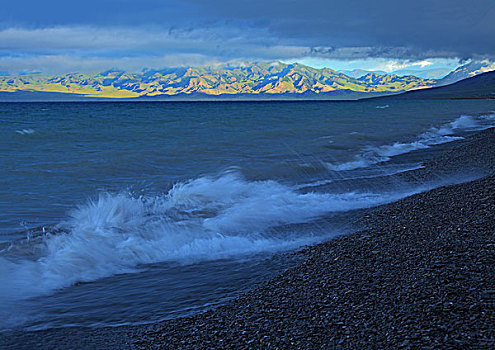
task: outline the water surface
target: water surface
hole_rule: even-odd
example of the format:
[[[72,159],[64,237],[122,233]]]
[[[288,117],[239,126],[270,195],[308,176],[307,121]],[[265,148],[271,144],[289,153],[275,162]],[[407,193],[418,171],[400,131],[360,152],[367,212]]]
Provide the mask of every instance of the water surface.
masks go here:
[[[315,243],[352,230],[352,225],[331,220],[333,214],[383,204],[432,187],[440,183],[409,184],[384,182],[386,176],[421,167],[423,161],[449,143],[495,123],[495,101],[454,101],[332,102],[232,102],[0,103],[0,295],[4,301],[0,311],[2,329],[21,327],[31,329],[79,325],[97,326],[147,322],[187,314],[227,299],[291,265],[291,261],[278,253]]]

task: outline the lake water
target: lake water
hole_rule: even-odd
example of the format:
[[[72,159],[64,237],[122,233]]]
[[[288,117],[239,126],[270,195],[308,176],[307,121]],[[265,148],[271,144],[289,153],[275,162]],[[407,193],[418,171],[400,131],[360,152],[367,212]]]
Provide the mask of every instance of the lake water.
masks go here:
[[[357,102],[192,102],[0,103],[0,329],[24,328],[33,329],[82,325],[93,326],[145,323],[192,313],[231,298],[294,263],[292,259],[282,253],[352,231],[352,224],[332,219],[333,214],[379,205],[442,184],[438,182],[416,184],[382,182],[383,177],[420,167],[423,161],[450,142],[495,124],[495,100],[425,101],[378,101]]]

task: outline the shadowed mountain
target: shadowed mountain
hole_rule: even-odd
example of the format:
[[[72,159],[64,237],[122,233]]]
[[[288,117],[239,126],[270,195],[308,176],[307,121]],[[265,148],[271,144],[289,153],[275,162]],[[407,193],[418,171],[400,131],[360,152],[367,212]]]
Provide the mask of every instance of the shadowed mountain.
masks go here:
[[[377,97],[380,99],[402,99],[400,100],[409,99],[491,99],[495,98],[495,71],[491,72],[485,73],[448,85],[420,90],[406,92],[398,95],[383,97]]]
[[[353,78],[359,78],[369,73],[375,73],[380,75],[384,75],[388,74],[384,71],[371,71],[360,69],[355,69],[351,70],[342,70],[338,72],[341,73]]]
[[[477,75],[495,70],[495,65],[487,61],[474,61],[457,68],[451,72],[443,78],[438,81],[438,85],[441,86],[451,84]]]
[[[426,79],[440,79],[444,77],[450,73],[450,70],[446,68],[439,68],[435,69],[420,70],[408,69],[403,69],[394,71],[393,74],[395,74],[399,76],[411,75],[419,77]]]
[[[409,76],[414,76],[426,79],[440,79],[444,77],[451,72],[446,68],[439,68],[437,69],[418,70],[412,69],[404,69],[396,70],[390,73],[386,73],[385,71],[371,71],[359,69],[349,70],[342,70],[338,72],[349,76],[355,78],[359,78],[369,73],[375,73],[381,75],[388,75]]]

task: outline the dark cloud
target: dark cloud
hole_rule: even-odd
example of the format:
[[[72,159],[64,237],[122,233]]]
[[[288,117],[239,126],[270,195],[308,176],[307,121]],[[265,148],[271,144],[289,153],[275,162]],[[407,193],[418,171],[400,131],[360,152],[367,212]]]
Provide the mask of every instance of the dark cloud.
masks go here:
[[[321,0],[308,2],[280,0],[261,0],[241,1],[215,0],[215,6],[210,7],[211,14],[261,23],[283,40],[315,46],[349,47],[372,46],[389,48],[396,47],[407,47],[411,49],[403,54],[422,56],[422,52],[440,51],[453,53],[461,57],[476,55],[488,55],[495,56],[495,47],[492,40],[495,35],[495,2],[491,0],[464,1],[454,0],[420,0],[408,1],[386,0],[364,1],[335,1]]]

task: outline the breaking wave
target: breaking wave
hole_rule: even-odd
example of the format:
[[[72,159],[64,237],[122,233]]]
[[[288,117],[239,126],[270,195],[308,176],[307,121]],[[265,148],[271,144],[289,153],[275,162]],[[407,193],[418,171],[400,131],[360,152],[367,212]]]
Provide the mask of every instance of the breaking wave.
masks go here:
[[[13,245],[3,251],[0,257],[0,275],[3,279],[0,294],[3,301],[15,300],[52,293],[56,290],[81,282],[91,281],[116,274],[135,272],[144,264],[167,261],[187,264],[208,260],[233,257],[264,251],[277,251],[295,248],[321,240],[323,232],[300,234],[292,234],[286,230],[278,230],[277,226],[308,222],[326,213],[373,206],[398,199],[414,192],[383,195],[372,193],[361,193],[353,192],[340,194],[320,193],[299,193],[295,188],[272,181],[248,181],[236,173],[229,173],[217,178],[202,177],[188,182],[176,184],[168,193],[157,196],[133,196],[129,194],[102,194],[97,198],[75,209],[67,220],[37,239],[23,243],[21,247]]]

